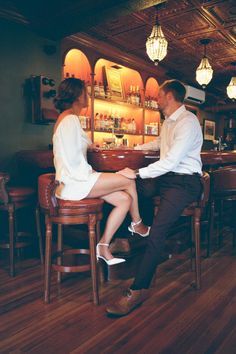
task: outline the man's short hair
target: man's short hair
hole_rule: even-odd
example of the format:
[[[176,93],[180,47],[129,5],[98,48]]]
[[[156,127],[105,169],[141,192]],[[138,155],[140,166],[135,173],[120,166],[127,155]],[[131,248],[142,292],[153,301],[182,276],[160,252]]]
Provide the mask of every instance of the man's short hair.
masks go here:
[[[174,80],[167,80],[159,87],[166,93],[171,92],[173,95],[176,101],[183,103],[186,94],[186,90],[185,87],[181,81],[177,80],[172,79]]]

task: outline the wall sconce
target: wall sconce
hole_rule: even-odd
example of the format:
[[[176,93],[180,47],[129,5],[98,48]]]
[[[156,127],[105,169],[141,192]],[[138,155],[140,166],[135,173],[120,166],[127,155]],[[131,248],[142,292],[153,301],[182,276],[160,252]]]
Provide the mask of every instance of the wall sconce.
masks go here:
[[[204,89],[206,86],[211,80],[213,75],[213,71],[208,59],[206,55],[206,46],[213,40],[209,39],[201,39],[200,42],[200,44],[204,45],[204,55],[196,71],[196,80]]]

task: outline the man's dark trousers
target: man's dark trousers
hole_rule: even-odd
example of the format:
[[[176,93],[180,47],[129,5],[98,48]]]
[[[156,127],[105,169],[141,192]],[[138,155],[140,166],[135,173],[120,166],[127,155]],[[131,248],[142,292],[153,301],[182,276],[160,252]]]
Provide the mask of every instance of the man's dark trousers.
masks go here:
[[[185,207],[186,207],[193,202],[198,200],[202,190],[200,175],[181,175],[170,173],[154,179],[143,179],[139,178],[137,181],[137,187],[140,197],[149,198],[153,196],[160,195],[160,203],[157,214],[154,218],[149,237],[148,236],[146,249],[142,260],[137,271],[133,285],[131,287],[133,290],[149,288],[151,281],[156,270],[157,265],[162,261],[164,252],[166,237],[171,228],[181,215]]]

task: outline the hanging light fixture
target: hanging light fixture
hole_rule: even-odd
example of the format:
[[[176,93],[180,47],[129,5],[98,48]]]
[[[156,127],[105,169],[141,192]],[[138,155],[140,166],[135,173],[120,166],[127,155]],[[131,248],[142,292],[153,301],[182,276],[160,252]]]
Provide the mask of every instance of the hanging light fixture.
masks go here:
[[[208,59],[206,55],[206,46],[213,40],[209,39],[201,39],[200,42],[200,44],[204,45],[204,55],[196,71],[196,80],[204,89],[206,86],[211,80],[213,75],[213,71]]]
[[[159,62],[164,59],[167,54],[167,49],[168,43],[164,35],[160,25],[158,21],[158,15],[156,11],[156,19],[155,24],[152,29],[151,35],[147,38],[146,45],[146,50],[147,54],[151,60],[156,64],[154,65],[158,65]]]
[[[227,93],[228,97],[234,101],[235,99],[236,101],[236,76],[232,76],[231,80],[228,86],[227,87]],[[236,62],[232,62],[231,65],[235,67],[236,67]]]

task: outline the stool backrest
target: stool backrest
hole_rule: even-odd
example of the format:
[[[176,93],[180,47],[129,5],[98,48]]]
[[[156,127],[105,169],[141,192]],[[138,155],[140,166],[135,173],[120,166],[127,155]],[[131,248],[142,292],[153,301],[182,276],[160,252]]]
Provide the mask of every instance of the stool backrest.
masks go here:
[[[223,167],[216,170],[212,172],[213,181],[212,186],[212,190],[214,194],[218,194],[227,193],[231,194],[232,193],[236,193],[236,166],[226,166],[228,167]]]
[[[201,177],[201,181],[203,188],[203,189],[200,202],[200,207],[204,208],[207,204],[209,200],[210,190],[210,176],[207,172],[203,171],[203,175]]]
[[[43,209],[51,215],[56,215],[57,213],[57,206],[58,208],[57,200],[55,196],[55,190],[58,184],[55,180],[55,174],[53,173],[49,173],[41,175],[40,175],[38,179],[38,198],[40,206]]]
[[[6,185],[9,180],[10,180],[10,176],[6,173],[2,172],[0,172],[0,204],[4,204],[4,205],[8,204],[9,200],[9,197],[6,189]]]

